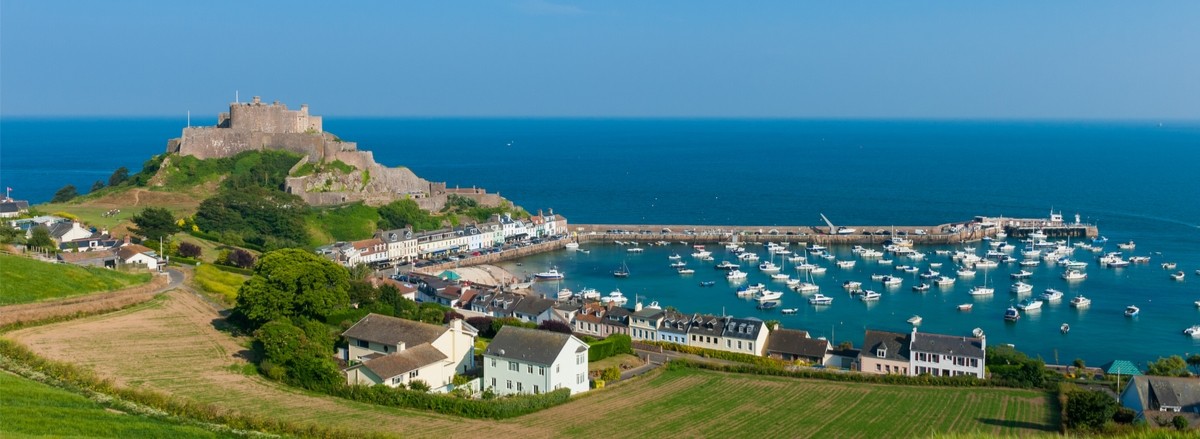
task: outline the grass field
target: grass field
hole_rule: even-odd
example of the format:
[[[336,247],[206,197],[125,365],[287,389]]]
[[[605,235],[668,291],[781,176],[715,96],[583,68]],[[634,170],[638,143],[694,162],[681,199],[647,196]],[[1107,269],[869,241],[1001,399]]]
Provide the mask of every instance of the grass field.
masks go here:
[[[193,214],[214,185],[196,186],[188,193],[158,191],[141,188],[121,188],[91,197],[85,197],[65,203],[43,204],[35,207],[40,213],[47,214],[58,212],[65,212],[75,216],[90,226],[108,229],[114,236],[123,235],[131,224],[131,218],[147,207],[161,207],[170,210],[177,218]],[[107,211],[119,208],[120,212],[112,216],[104,216]]]
[[[103,406],[82,396],[7,373],[0,372],[0,406],[0,438],[47,437],[176,438],[205,438],[226,437],[195,426],[180,425],[160,420],[108,410]]]
[[[323,245],[336,241],[346,241],[366,239],[373,235],[380,218],[377,210],[361,203],[355,203],[344,206],[332,208],[311,210],[305,217],[310,235],[310,244],[314,246]]]
[[[86,268],[73,265],[48,263],[18,256],[0,255],[0,305],[27,303],[43,300],[75,296],[98,291],[110,291],[150,281],[151,274],[146,273],[131,274],[102,268]]]
[[[236,303],[237,293],[238,289],[249,277],[238,274],[224,271],[211,264],[202,264],[195,268],[195,272],[194,281],[202,290],[219,296],[223,299],[225,304],[232,305]]]
[[[361,431],[396,433],[408,437],[459,437],[481,434],[510,437],[594,437],[611,435],[618,426],[636,426],[640,435],[671,437],[922,437],[937,433],[978,433],[990,435],[1025,435],[1055,431],[1058,421],[1046,394],[1034,391],[983,388],[969,389],[875,385],[743,375],[688,369],[657,371],[643,378],[591,393],[567,404],[511,420],[489,421],[463,419],[427,412],[379,407],[304,392],[237,371],[246,344],[212,328],[216,313],[194,296],[176,291],[165,300],[106,315],[21,330],[9,335],[41,355],[89,367],[123,385],[156,389],[182,397],[238,411],[300,422],[311,422]]]

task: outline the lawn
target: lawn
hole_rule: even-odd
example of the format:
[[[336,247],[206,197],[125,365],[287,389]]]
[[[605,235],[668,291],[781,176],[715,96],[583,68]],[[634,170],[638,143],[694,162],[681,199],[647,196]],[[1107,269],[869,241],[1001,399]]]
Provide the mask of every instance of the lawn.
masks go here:
[[[1058,421],[1050,400],[1044,392],[1011,389],[893,386],[733,374],[691,369],[667,370],[591,393],[569,403],[518,418],[499,421],[470,420],[421,411],[380,407],[298,391],[260,377],[243,375],[230,365],[244,364],[245,345],[213,328],[217,313],[194,296],[175,292],[166,301],[112,314],[19,330],[9,335],[47,358],[80,364],[128,386],[148,387],[189,399],[247,413],[300,422],[311,422],[358,431],[393,433],[408,437],[435,437],[484,435],[510,437],[602,437],[635,425],[639,435],[673,437],[923,437],[938,433],[971,433],[1022,436],[1055,431]],[[133,362],[127,359],[148,351],[156,353]]]
[[[110,411],[103,406],[82,396],[4,372],[0,373],[0,407],[0,437],[10,438],[33,437],[101,437],[124,438],[204,438],[227,437],[196,426],[181,425],[162,420]]]
[[[100,291],[110,291],[148,282],[152,276],[147,273],[128,273],[100,268],[86,268],[74,265],[43,262],[23,257],[8,255],[0,255],[0,305],[18,304],[80,295]]]
[[[211,264],[201,264],[195,268],[195,272],[194,281],[201,289],[207,292],[221,297],[226,305],[232,305],[236,303],[237,292],[240,287],[249,277],[242,275],[222,270]]]
[[[336,241],[345,241],[360,240],[370,238],[374,233],[380,220],[379,212],[375,209],[360,202],[343,206],[321,209],[313,209],[305,216],[310,235],[310,244],[314,246],[324,245]]]
[[[607,368],[615,366],[622,370],[639,366],[645,363],[641,359],[634,355],[628,354],[620,354],[594,362],[589,362],[588,366],[589,372],[600,371]]]

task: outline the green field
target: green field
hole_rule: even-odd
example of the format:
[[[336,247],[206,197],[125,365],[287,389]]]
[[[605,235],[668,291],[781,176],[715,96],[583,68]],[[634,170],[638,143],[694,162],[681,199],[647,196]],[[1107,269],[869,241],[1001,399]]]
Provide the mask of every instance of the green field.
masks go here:
[[[236,303],[237,292],[239,288],[245,281],[249,277],[238,274],[222,270],[211,264],[201,264],[195,268],[195,275],[194,279],[197,285],[206,292],[220,296],[228,306]]]
[[[98,291],[109,291],[148,282],[151,276],[147,273],[130,274],[102,268],[87,268],[66,264],[54,264],[11,255],[0,255],[0,305],[27,303],[43,300],[75,296]]]
[[[38,437],[90,437],[137,438],[201,438],[232,437],[211,432],[199,427],[175,424],[166,421],[109,410],[103,406],[82,396],[0,371],[0,388],[4,389],[0,394],[0,437],[9,438]]]

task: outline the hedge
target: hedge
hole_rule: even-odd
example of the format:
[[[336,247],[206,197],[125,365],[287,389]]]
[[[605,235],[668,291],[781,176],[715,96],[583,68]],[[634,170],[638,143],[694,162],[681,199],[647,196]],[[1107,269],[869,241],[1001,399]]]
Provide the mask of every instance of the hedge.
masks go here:
[[[782,369],[786,364],[784,361],[772,358],[742,353],[738,353],[683,345],[675,343],[663,342],[644,342],[644,343],[661,347],[665,350],[669,350],[687,354],[697,355],[703,357],[730,361],[749,364],[764,367]]]
[[[570,390],[565,388],[546,393],[532,395],[522,394],[487,400],[461,398],[445,394],[430,393],[389,387],[382,385],[366,386],[357,385],[353,386],[342,386],[332,390],[329,394],[351,400],[385,406],[429,410],[444,414],[455,415],[470,418],[504,419],[529,414],[570,401]]]
[[[602,340],[589,343],[588,362],[594,362],[620,354],[633,354],[632,350],[631,337],[623,334],[613,334]]]
[[[749,364],[725,365],[686,359],[674,359],[667,363],[667,368],[692,368],[712,370],[723,372],[810,379],[819,379],[832,381],[903,385],[955,387],[1006,387],[999,382],[967,376],[947,377],[936,377],[929,375],[912,376],[888,374],[883,375],[849,372],[837,372],[814,370],[788,370],[783,368],[767,367]]]

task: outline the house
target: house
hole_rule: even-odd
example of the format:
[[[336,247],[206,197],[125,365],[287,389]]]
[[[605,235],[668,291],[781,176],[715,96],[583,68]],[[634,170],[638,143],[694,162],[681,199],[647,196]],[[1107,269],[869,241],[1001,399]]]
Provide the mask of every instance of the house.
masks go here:
[[[610,305],[605,312],[601,324],[600,330],[602,334],[622,334],[629,335],[629,319],[631,312],[629,309]]]
[[[810,338],[807,331],[787,329],[775,329],[770,331],[767,342],[766,353],[768,357],[789,361],[802,361],[816,365],[824,365],[833,358],[830,349],[830,344],[827,340]]]
[[[45,224],[39,224],[48,228],[50,238],[56,243],[61,243],[90,237],[95,233],[90,229],[85,227],[77,221],[61,221]],[[31,237],[33,228],[31,226],[26,235],[27,238]]]
[[[1172,377],[1137,375],[1132,377],[1120,397],[1121,406],[1134,410],[1137,414],[1137,418],[1156,423],[1170,421],[1175,415],[1183,416],[1189,420],[1188,425],[1195,426],[1200,420],[1200,379],[1187,377]]]
[[[743,353],[758,356],[762,356],[765,350],[769,331],[763,321],[755,318],[744,318],[724,317],[723,332],[721,337],[723,341],[723,346],[716,349],[732,352]]]
[[[59,262],[82,266],[112,268],[116,268],[120,262],[116,251],[109,249],[108,250],[71,252],[60,252],[56,256]]]
[[[910,334],[871,330],[867,330],[859,357],[859,366],[861,371],[866,373],[910,375]]]
[[[100,232],[88,237],[60,242],[59,245],[59,250],[63,252],[89,252],[93,251],[110,250],[123,244],[122,240],[113,237],[104,232]]]
[[[673,310],[666,310],[658,327],[658,341],[680,344],[681,345],[686,345],[688,336],[687,332],[690,325],[690,316],[678,312]]]
[[[574,315],[571,321],[572,331],[578,334],[586,335],[603,338],[608,336],[610,332],[602,330],[602,322],[607,308],[600,303],[592,301],[583,304]]]
[[[24,200],[15,200],[6,196],[4,199],[0,200],[0,218],[12,218],[27,213],[29,206],[28,201]]]
[[[417,240],[411,228],[397,229],[377,232],[374,237],[381,240],[385,245],[387,249],[387,259],[391,261],[401,261],[410,262],[416,258],[418,254]]]
[[[433,391],[443,392],[452,390],[453,377],[475,367],[474,360],[474,341],[478,331],[460,319],[453,319],[446,327],[372,313],[361,319],[342,334],[349,341],[345,360],[352,365],[345,369],[348,384],[376,385],[381,384],[393,387],[419,380],[429,385]]]
[[[552,311],[555,304],[555,301],[536,296],[526,295],[519,300],[513,310],[513,317],[525,322],[540,324],[544,322],[552,319],[553,312]]]
[[[630,314],[629,323],[629,334],[633,341],[658,341],[658,330],[665,313],[660,307],[649,307],[643,308],[640,302],[635,305],[635,311]]]
[[[930,374],[934,376],[952,376],[969,375],[985,379],[985,359],[986,339],[982,337],[965,337],[917,332],[915,326],[910,337],[909,354],[910,366],[909,370],[911,375]]]
[[[125,244],[117,249],[117,254],[119,261],[123,264],[139,264],[144,265],[151,270],[158,270],[160,263],[158,256],[153,250],[144,246],[137,244]]]
[[[357,241],[350,243],[354,250],[353,256],[348,261],[348,266],[352,266],[360,264],[368,264],[380,262],[386,262],[388,259],[388,246],[380,239],[374,238]]]
[[[571,394],[586,392],[589,388],[588,375],[588,345],[570,334],[509,326],[504,326],[488,346],[484,354],[484,386],[490,388],[498,395],[525,393],[535,394],[565,388],[570,389]]]
[[[375,287],[380,287],[384,285],[389,285],[397,289],[400,296],[410,300],[416,301],[418,289],[416,285],[406,282],[402,282],[395,279],[383,277],[370,277],[369,282]]]
[[[702,348],[720,350],[724,344],[721,341],[721,337],[724,332],[724,319],[716,316],[710,315],[695,314],[690,321],[690,326],[688,330],[688,341],[687,345]]]

